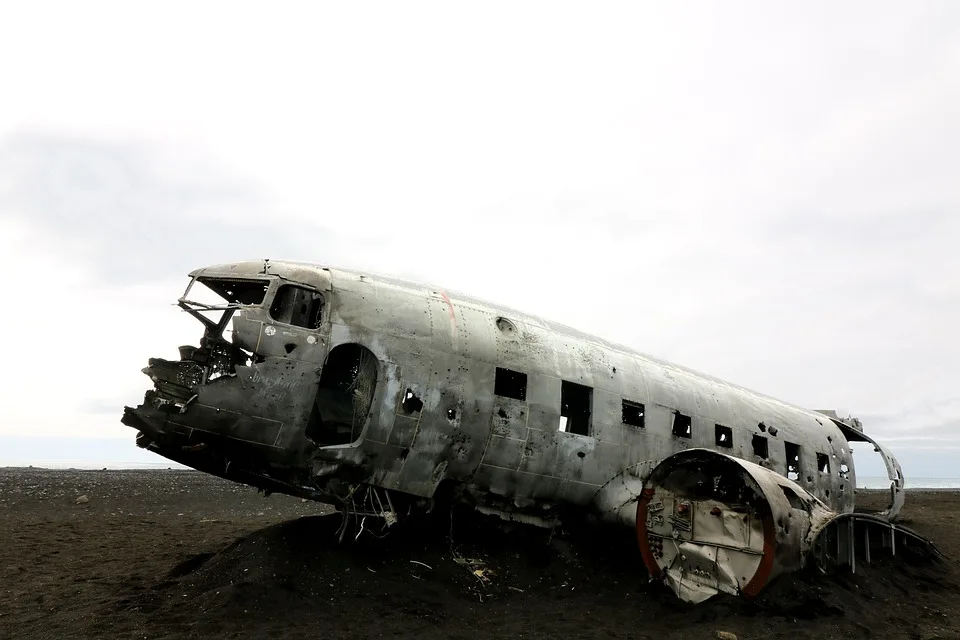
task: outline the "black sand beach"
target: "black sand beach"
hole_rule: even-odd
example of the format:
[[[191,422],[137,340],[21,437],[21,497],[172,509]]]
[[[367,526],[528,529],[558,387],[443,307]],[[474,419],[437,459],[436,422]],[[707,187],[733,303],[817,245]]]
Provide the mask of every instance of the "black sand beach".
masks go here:
[[[665,590],[649,585],[630,534],[620,531],[601,538],[574,532],[550,539],[545,532],[521,528],[505,533],[465,515],[434,526],[397,530],[381,540],[365,534],[358,542],[336,542],[340,517],[324,506],[281,495],[265,498],[252,489],[191,471],[86,471],[3,468],[0,479],[0,638],[221,638],[234,637],[337,638],[710,638],[718,631],[729,631],[741,638],[960,638],[960,595],[957,556],[960,552],[960,491],[909,491],[903,521],[932,539],[949,558],[936,565],[878,562],[853,575],[784,577],[754,602],[725,598],[694,607],[683,605]],[[863,501],[879,500],[878,493],[863,491]]]

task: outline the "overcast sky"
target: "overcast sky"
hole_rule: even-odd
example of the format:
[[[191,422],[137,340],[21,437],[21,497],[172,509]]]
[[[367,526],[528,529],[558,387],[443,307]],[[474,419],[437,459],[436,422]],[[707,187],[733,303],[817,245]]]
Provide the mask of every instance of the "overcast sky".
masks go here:
[[[138,404],[150,381],[139,372],[150,356],[175,357],[177,345],[197,342],[200,325],[172,307],[191,269],[216,262],[267,257],[309,260],[421,279],[530,311],[804,406],[848,410],[899,455],[908,476],[960,475],[960,2],[667,3],[328,3],[324,4],[154,3],[16,3],[0,11],[0,252],[6,264],[0,448],[16,434],[18,460],[45,460],[56,442],[71,442],[78,456],[95,458],[103,438],[125,439],[134,460],[133,431],[119,423],[123,404]]]

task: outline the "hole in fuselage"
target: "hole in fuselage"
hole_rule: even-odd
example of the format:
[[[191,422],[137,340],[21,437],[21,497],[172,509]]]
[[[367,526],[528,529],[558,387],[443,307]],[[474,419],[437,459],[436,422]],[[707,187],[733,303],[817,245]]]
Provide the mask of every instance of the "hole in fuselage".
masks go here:
[[[805,509],[805,506],[800,498],[793,489],[781,485],[780,487],[783,494],[786,497],[792,508],[799,509]]]
[[[496,320],[496,326],[501,332],[509,334],[514,332],[516,329],[515,325],[508,319],[504,317],[498,317]]]
[[[370,410],[377,384],[378,363],[374,354],[361,345],[349,343],[336,346],[331,350],[323,367],[315,400],[306,430],[305,435],[320,446],[347,444],[353,442],[359,437]]]
[[[420,412],[423,407],[423,402],[412,390],[408,388],[405,393],[401,407],[404,413],[410,414]]]

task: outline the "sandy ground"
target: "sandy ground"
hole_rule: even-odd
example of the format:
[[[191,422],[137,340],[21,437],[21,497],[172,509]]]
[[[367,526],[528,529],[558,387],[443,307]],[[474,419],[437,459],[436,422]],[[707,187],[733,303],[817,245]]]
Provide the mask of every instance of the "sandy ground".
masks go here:
[[[694,607],[681,604],[660,586],[649,585],[631,536],[622,531],[578,533],[549,537],[543,531],[520,528],[505,533],[463,513],[426,526],[396,530],[382,540],[366,534],[354,543],[337,543],[340,518],[317,504],[283,496],[262,497],[255,490],[190,471],[52,471],[37,469],[0,469],[0,638],[103,637],[107,638],[272,637],[299,638],[711,638],[717,630],[733,632],[740,638],[960,638],[960,564],[960,491],[910,491],[904,515],[908,524],[934,540],[949,559],[933,565],[877,562],[856,575],[783,577],[755,602],[726,597]]]

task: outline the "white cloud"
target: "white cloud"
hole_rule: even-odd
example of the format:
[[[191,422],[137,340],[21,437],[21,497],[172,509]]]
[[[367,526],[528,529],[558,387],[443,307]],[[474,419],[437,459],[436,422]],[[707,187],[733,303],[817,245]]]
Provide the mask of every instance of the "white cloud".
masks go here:
[[[47,433],[116,431],[83,406],[136,401],[144,359],[195,339],[192,326],[174,339],[167,323],[185,269],[205,263],[265,255],[324,261],[429,280],[556,319],[804,405],[849,407],[855,414],[875,416],[878,433],[914,432],[958,416],[952,363],[960,357],[954,330],[960,323],[960,260],[954,250],[960,201],[960,11],[954,3],[808,3],[799,8],[751,3],[680,5],[509,3],[474,8],[446,3],[287,5],[285,9],[215,3],[169,3],[152,10],[122,2],[18,4],[0,26],[0,138],[8,148],[46,141],[41,154],[6,156],[0,215],[3,256],[72,285],[57,294],[72,316],[42,315],[31,321],[31,336],[70,333],[69,348],[96,351],[95,375],[52,379],[62,400],[41,414],[18,408],[13,417]],[[18,360],[42,353],[8,389],[26,399],[33,379],[51,380],[48,363],[62,358],[59,343],[30,339],[12,346]],[[77,215],[103,210],[103,232],[76,226]],[[104,268],[131,263],[129,279],[106,278]],[[150,224],[169,253],[148,252]],[[2,330],[18,335],[25,324],[4,313]],[[105,326],[104,309],[125,319],[121,327]],[[218,228],[231,241],[205,241]]]

